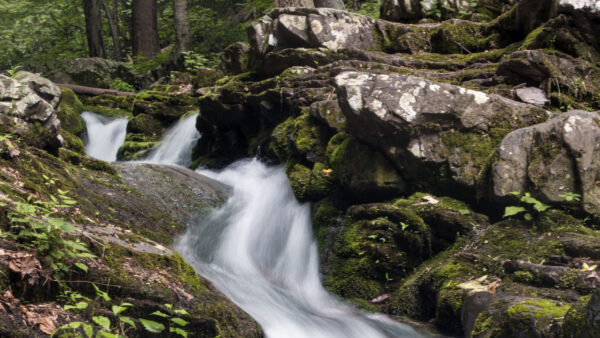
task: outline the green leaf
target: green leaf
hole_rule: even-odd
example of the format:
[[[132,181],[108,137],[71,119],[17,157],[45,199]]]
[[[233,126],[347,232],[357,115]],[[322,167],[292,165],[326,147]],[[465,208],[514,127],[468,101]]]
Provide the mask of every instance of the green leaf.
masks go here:
[[[127,310],[127,307],[126,307],[115,305],[112,306],[112,311],[115,316],[119,315],[121,313],[126,310]]]
[[[88,271],[88,266],[86,264],[78,262],[75,262],[74,265],[80,269],[87,273]]]
[[[139,320],[142,324],[146,330],[152,333],[159,333],[165,330],[165,326],[162,324],[154,321],[141,318],[139,318]]]
[[[66,310],[76,309],[79,310],[85,309],[88,307],[88,303],[86,302],[79,302],[74,305],[75,306],[71,305],[65,305],[64,308]]]
[[[180,328],[170,328],[170,332],[175,333],[183,337],[187,338],[188,336],[187,332],[184,330]]]
[[[107,317],[101,316],[96,316],[92,317],[92,319],[93,321],[104,329],[106,330],[110,330],[110,325],[111,325],[110,321]]]
[[[152,315],[158,316],[164,318],[169,318],[170,316],[160,311],[156,311],[151,314]]]
[[[111,300],[110,296],[106,292],[102,291],[94,284],[92,284],[95,289],[97,296],[104,299],[107,302]]]
[[[508,206],[507,208],[506,206],[505,212],[503,216],[504,218],[516,215],[526,211],[527,210],[523,207],[513,206]]]
[[[528,221],[529,221],[533,220],[533,216],[529,213],[527,213],[524,215],[524,219]]]
[[[120,336],[115,334],[103,331],[99,331],[96,337],[100,336],[104,338],[117,338]]]
[[[190,323],[180,318],[171,318],[171,321],[180,326],[185,326],[189,324]]]
[[[131,326],[135,329],[137,329],[136,325],[135,324],[131,318],[127,317],[119,317],[119,320],[122,322],[127,324]]]

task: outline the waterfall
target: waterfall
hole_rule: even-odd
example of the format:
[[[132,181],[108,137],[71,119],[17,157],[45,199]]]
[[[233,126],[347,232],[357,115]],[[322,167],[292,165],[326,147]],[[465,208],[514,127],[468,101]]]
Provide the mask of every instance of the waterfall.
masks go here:
[[[80,115],[86,124],[87,132],[87,139],[85,145],[86,153],[90,156],[102,160],[111,162],[116,161],[118,151],[125,141],[128,119],[124,117],[119,117],[113,118],[104,116],[91,112],[85,112]]]
[[[200,135],[196,128],[196,120],[199,113],[194,113],[180,120],[170,129],[157,148],[151,152],[145,162],[161,164],[175,164],[183,166],[188,166],[191,162],[191,153],[194,146],[200,137]]]
[[[319,273],[317,246],[312,233],[309,205],[296,202],[283,167],[268,167],[256,160],[237,162],[222,172],[201,171],[201,173],[233,187],[233,195],[224,206],[190,224],[187,232],[178,242],[177,249],[196,270],[258,321],[268,337],[345,337],[420,337],[418,333],[408,326],[395,322],[383,315],[366,314],[345,304],[327,292],[322,286]]]

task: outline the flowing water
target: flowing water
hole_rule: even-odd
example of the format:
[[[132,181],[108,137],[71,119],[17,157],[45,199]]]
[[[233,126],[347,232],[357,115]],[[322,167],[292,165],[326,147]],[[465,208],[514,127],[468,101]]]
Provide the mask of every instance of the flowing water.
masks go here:
[[[118,151],[125,141],[128,119],[124,117],[111,118],[90,112],[85,112],[80,115],[86,124],[87,132],[87,139],[85,145],[86,153],[90,156],[102,160],[111,162],[116,161]]]
[[[195,113],[188,116],[182,119],[175,124],[166,135],[157,148],[153,150],[144,162],[163,164],[174,164],[184,166],[188,166],[191,162],[191,155],[193,147],[201,136],[196,128],[196,120],[199,114]]]
[[[281,338],[355,337],[359,338],[392,337],[420,337],[421,335],[407,325],[393,321],[386,316],[364,313],[345,304],[327,292],[321,284],[317,246],[312,233],[309,205],[298,203],[293,194],[283,167],[269,167],[256,160],[246,160],[234,164],[221,172],[205,171],[199,172],[233,187],[233,194],[224,206],[190,222],[187,232],[179,240],[176,248],[197,271],[259,322],[268,337]],[[117,150],[125,139],[126,119],[110,119],[91,113],[83,113],[83,117],[87,123],[89,140],[85,150],[92,156],[110,161],[115,160]],[[178,122],[166,136],[159,147],[151,154],[146,162],[185,166],[189,161],[191,149],[200,136],[195,129],[196,113]]]
[[[268,167],[256,160],[238,162],[222,172],[201,171],[201,173],[233,187],[233,195],[224,206],[190,224],[187,233],[180,239],[177,248],[189,263],[193,265],[201,275],[211,280],[213,284],[258,321],[268,337],[328,337],[355,337],[359,338],[376,337],[420,337],[418,333],[408,326],[393,321],[383,315],[365,314],[343,303],[328,293],[322,286],[319,273],[317,245],[312,234],[309,205],[296,202],[283,167]]]

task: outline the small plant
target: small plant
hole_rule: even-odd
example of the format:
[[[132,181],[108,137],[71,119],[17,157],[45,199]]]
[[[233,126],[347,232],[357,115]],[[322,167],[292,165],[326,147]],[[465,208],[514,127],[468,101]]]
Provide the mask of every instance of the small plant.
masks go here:
[[[135,92],[135,88],[130,84],[126,82],[119,78],[116,78],[111,80],[110,87],[115,90],[119,91],[130,92]]]
[[[560,195],[558,196],[560,197],[564,199],[564,200],[568,202],[577,201],[581,201],[581,195],[576,193],[568,192],[568,193]]]
[[[510,193],[516,196],[520,196],[520,201],[526,204],[526,207],[520,206],[507,206],[503,217],[505,218],[522,214],[525,220],[530,221],[537,217],[546,210],[550,208],[550,206],[545,204],[531,196],[528,192],[521,196],[520,192],[512,192]]]
[[[194,72],[200,69],[205,67],[214,69],[218,68],[220,63],[219,58],[214,55],[210,54],[199,54],[192,51],[188,51],[186,52],[182,52],[184,60],[184,64],[186,72]]]

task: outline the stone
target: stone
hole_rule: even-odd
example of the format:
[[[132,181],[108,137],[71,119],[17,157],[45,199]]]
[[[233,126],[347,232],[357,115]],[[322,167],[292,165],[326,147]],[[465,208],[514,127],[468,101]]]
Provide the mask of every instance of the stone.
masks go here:
[[[504,135],[519,126],[526,126],[545,120],[548,112],[534,106],[510,100],[500,96],[472,90],[444,83],[438,83],[411,76],[392,74],[381,74],[353,71],[343,71],[332,80],[337,91],[339,103],[346,118],[348,132],[369,145],[383,152],[392,162],[408,182],[414,180],[437,191],[448,187],[450,193],[456,193],[445,182],[473,188],[481,171]]]
[[[345,5],[343,0],[314,0],[314,3],[315,7],[320,8],[332,8],[341,10],[345,10]]]
[[[403,22],[415,22],[425,17],[427,11],[431,10],[435,4],[435,0],[427,0],[423,1],[419,0],[383,0],[380,11],[381,18],[392,21]]]
[[[312,8],[315,6],[313,0],[275,0],[274,5],[275,8],[290,7],[307,7]]]
[[[47,80],[31,74],[22,73],[23,82],[0,74],[0,121],[4,128],[7,128],[6,132],[16,133],[25,139],[29,143],[35,146],[53,151],[59,148],[65,142],[60,134],[60,122],[53,104],[57,104],[61,96],[61,91]],[[34,91],[35,87],[45,97],[43,98]]]
[[[51,81],[36,74],[30,73],[31,72],[20,71],[15,75],[15,79],[19,81],[23,84],[28,85],[32,90],[49,103],[56,109],[61,98],[61,89],[57,86]]]
[[[246,72],[248,68],[248,54],[250,47],[247,43],[241,42],[237,42],[231,45],[230,45],[224,49],[220,57],[221,61],[220,66],[223,71],[229,74],[238,74]]]
[[[248,29],[248,34],[251,48],[257,59],[261,59],[268,51],[299,47],[314,48],[327,48],[335,51],[344,48],[371,49],[378,47],[379,43],[375,38],[376,26],[376,20],[361,15],[329,8],[276,8],[267,15],[257,22],[253,23]]]
[[[518,88],[515,90],[515,94],[520,101],[538,106],[543,106],[549,102],[546,96],[545,92],[538,88],[534,87],[526,87],[522,88]]]
[[[511,192],[529,192],[538,199],[548,202],[576,206],[589,213],[600,214],[600,188],[596,182],[600,174],[600,112],[571,111],[552,118],[545,122],[514,131],[507,135],[499,146],[497,152],[498,157],[492,168],[492,199],[513,199]],[[567,202],[563,196],[569,193],[582,194],[580,202],[573,201]]]

